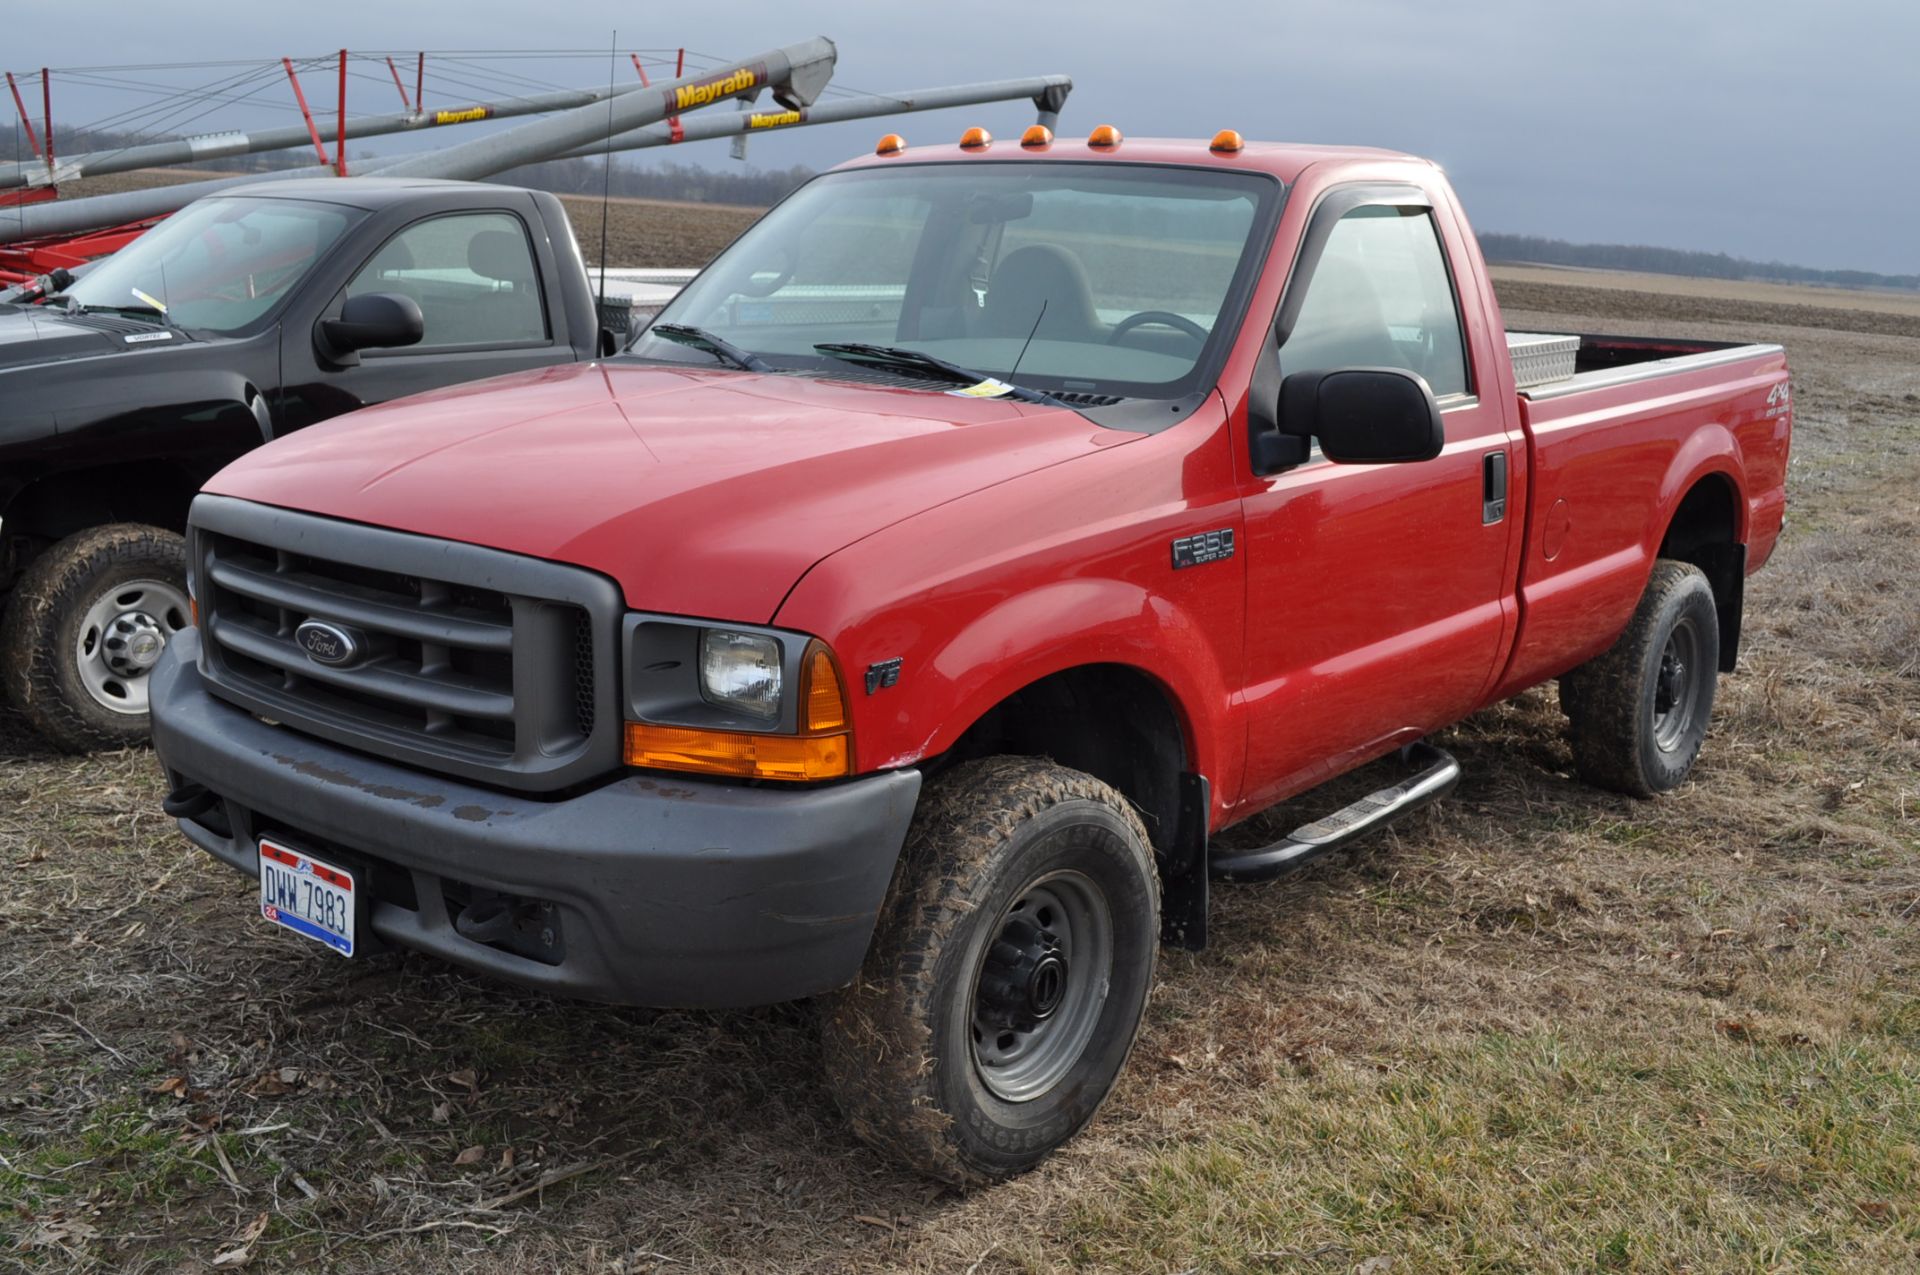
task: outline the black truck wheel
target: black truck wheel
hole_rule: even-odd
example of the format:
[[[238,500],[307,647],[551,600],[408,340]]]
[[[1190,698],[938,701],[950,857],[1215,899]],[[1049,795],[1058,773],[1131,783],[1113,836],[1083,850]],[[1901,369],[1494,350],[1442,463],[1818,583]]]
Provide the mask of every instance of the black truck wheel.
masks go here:
[[[1629,626],[1612,648],[1561,679],[1561,704],[1568,717],[1574,762],[1582,778],[1597,786],[1644,798],[1672,789],[1686,780],[1704,743],[1715,695],[1719,656],[1717,614],[1712,590],[1704,574],[1692,564],[1664,559],[1658,562]]]
[[[138,524],[114,524],[76,533],[37,557],[15,585],[0,632],[0,666],[11,700],[37,732],[57,747],[72,752],[129,746],[148,736],[148,674],[171,638],[191,623],[185,583],[185,542],[173,532]]]
[[[1137,816],[1120,793],[1088,775],[1038,759],[1000,757],[960,765],[925,791],[862,975],[827,1004],[823,1054],[832,1090],[859,1136],[925,1175],[961,1186],[1004,1179],[1034,1166],[1086,1124],[1114,1084],[1138,1033],[1153,978],[1158,946],[1159,884],[1149,843]]]

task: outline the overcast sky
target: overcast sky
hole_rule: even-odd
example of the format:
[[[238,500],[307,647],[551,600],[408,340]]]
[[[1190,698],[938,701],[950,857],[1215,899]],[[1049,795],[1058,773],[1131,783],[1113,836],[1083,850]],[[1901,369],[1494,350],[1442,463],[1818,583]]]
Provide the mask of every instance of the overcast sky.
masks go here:
[[[8,6],[4,59],[10,70],[315,54],[328,49],[603,49],[617,27],[621,48],[683,46],[709,54],[745,55],[822,33],[839,44],[838,84],[876,92],[1058,71],[1075,77],[1063,132],[1111,121],[1130,135],[1206,135],[1230,125],[1256,138],[1386,146],[1434,157],[1448,169],[1477,228],[1600,242],[1639,242],[1820,266],[1920,273],[1920,110],[1912,91],[1920,38],[1920,4],[1910,0],[1623,0],[1600,6],[1529,0],[980,0],[937,4],[842,0],[807,5],[495,0],[330,0],[325,4],[172,2]],[[752,163],[826,166],[870,144],[881,128],[860,122],[754,139]],[[969,122],[1014,134],[1032,118],[1024,103],[919,115],[893,125],[914,141],[954,137]],[[64,82],[55,69],[56,119],[93,120],[139,99]],[[518,66],[542,79],[584,86],[605,79],[605,64],[578,60]],[[393,110],[399,103],[392,87],[354,81],[349,110]],[[727,166],[726,142],[641,154]],[[452,106],[474,95],[436,84],[429,57],[427,105]],[[332,81],[312,76],[308,95],[331,107]],[[218,73],[145,73],[183,84]],[[279,124],[284,117],[262,107],[245,119]],[[195,128],[241,123],[239,116],[211,116]]]

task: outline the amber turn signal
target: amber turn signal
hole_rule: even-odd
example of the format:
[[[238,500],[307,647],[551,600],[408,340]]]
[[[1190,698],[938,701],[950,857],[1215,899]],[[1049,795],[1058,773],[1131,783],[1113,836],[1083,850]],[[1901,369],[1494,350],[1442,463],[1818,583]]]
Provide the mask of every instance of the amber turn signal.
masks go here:
[[[1242,135],[1236,130],[1224,128],[1215,134],[1210,144],[1210,150],[1215,153],[1238,153],[1245,147]]]
[[[968,128],[962,135],[959,144],[962,149],[974,150],[985,149],[991,144],[992,138],[990,133],[983,127],[976,126]]]
[[[834,778],[851,773],[850,737],[846,733],[824,736],[800,736],[719,731],[630,722],[626,723],[625,760],[631,766],[732,777],[800,781]]]
[[[880,138],[876,146],[875,153],[881,155],[892,155],[904,152],[907,147],[906,139],[898,133],[890,133]]]
[[[807,733],[820,734],[847,730],[849,723],[842,683],[830,652],[824,644],[816,641],[810,644],[803,660],[803,691],[801,721],[802,730]]]
[[[1114,126],[1103,124],[1095,128],[1089,135],[1087,144],[1092,148],[1107,149],[1117,148],[1123,140],[1121,132]]]
[[[1023,148],[1032,149],[1043,149],[1049,146],[1053,140],[1053,132],[1044,125],[1037,123],[1028,127],[1023,133],[1020,144]]]

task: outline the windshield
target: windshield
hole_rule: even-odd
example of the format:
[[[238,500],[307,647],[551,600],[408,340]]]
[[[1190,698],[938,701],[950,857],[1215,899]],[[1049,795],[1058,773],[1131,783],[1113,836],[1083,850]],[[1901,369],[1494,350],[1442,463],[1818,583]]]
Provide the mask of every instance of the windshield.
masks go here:
[[[225,334],[240,331],[272,309],[306,275],[320,256],[362,212],[354,209],[298,200],[234,198],[212,198],[189,205],[93,268],[67,290],[66,297],[86,308],[141,312],[164,308],[167,318],[179,326]]]
[[[861,344],[914,351],[987,376],[1049,392],[1139,398],[1177,398],[1194,391],[1236,326],[1282,188],[1264,175],[1171,167],[1020,162],[852,170],[819,178],[768,213],[662,310],[657,322],[696,328],[781,370],[812,369],[857,376],[863,373],[815,348],[822,344]],[[688,342],[646,335],[634,352],[657,360],[712,364],[717,356]],[[889,379],[914,371],[896,361]]]

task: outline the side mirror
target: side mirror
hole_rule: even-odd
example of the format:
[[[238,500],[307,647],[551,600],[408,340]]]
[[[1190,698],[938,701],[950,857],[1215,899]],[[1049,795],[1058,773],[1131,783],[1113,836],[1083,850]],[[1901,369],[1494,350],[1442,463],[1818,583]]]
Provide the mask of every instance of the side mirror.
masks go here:
[[[409,297],[387,293],[368,293],[348,298],[337,318],[323,318],[316,327],[316,342],[327,361],[343,366],[357,365],[359,350],[400,347],[418,343],[424,335],[424,319],[418,304]]]
[[[1281,382],[1278,413],[1279,433],[1257,440],[1256,467],[1265,474],[1305,460],[1307,439],[1317,439],[1325,458],[1343,464],[1388,464],[1429,460],[1439,456],[1444,444],[1444,428],[1438,405],[1424,377],[1392,367],[1296,372]]]

